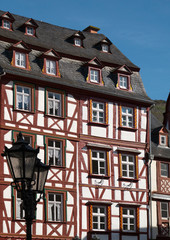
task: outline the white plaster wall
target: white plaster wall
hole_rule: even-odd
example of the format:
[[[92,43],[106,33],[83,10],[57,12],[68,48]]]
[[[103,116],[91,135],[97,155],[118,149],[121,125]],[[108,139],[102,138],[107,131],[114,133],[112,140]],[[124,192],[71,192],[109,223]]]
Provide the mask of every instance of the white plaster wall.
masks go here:
[[[144,143],[146,142],[146,132],[141,131],[141,137],[140,135],[141,139],[141,142]]]
[[[83,122],[82,125],[82,133],[86,135],[88,134],[88,124]]]
[[[121,140],[134,141],[135,141],[135,132],[133,132],[123,131],[122,129],[121,134]]]
[[[93,197],[88,187],[82,187],[82,197],[92,199]],[[92,191],[95,196],[95,192],[93,188],[91,188]]]
[[[140,230],[140,232],[147,232],[147,211],[145,210],[139,210],[139,222],[140,226],[139,224]]]
[[[152,201],[152,224],[153,228],[152,235],[153,233],[153,238],[156,239],[157,233],[158,235],[157,224],[157,205],[156,201]]]
[[[124,200],[127,201],[133,201],[132,197],[131,196],[129,191],[124,191]]]
[[[67,97],[68,101],[76,102],[76,99],[70,94],[69,93]]]
[[[7,201],[4,201],[6,211],[8,219],[9,218],[11,217],[11,202]]]
[[[82,120],[88,120],[88,108],[85,106],[83,106],[82,109]]]
[[[11,141],[12,139],[12,131],[11,130],[9,131],[5,134],[4,135],[4,140],[7,141]]]
[[[121,191],[119,190],[115,190],[115,200],[121,200]]]
[[[37,126],[43,127],[44,125],[44,114],[38,113],[37,116]]]
[[[74,104],[68,103],[68,107],[67,105],[68,109],[67,107],[68,111],[67,117],[68,115],[68,117],[72,117],[75,111],[76,107],[76,105]]]
[[[74,147],[72,143],[71,143],[68,139],[66,143],[67,147],[66,150],[68,151],[72,151],[73,152],[74,151]]]
[[[114,231],[119,231],[120,225],[120,221],[119,217],[112,217],[111,220],[111,229]]]
[[[66,167],[68,167],[69,168],[72,160],[73,154],[71,153],[66,153]]]
[[[105,190],[105,191],[103,195],[102,199],[109,200],[113,199],[112,198],[111,194],[111,190],[109,189]],[[99,195],[102,193],[103,189],[99,189]]]
[[[83,229],[87,229],[87,206],[82,205],[82,223],[83,223],[82,227]],[[86,234],[87,236],[87,233]]]
[[[44,137],[42,135],[38,135],[36,136],[37,138],[37,145],[41,147],[44,147]]]
[[[157,174],[156,161],[152,161],[151,168],[151,179],[152,177],[151,185],[152,191],[157,191]]]
[[[38,111],[43,111],[44,113],[45,109],[44,103],[45,99],[45,92],[44,88],[39,87],[38,90]]]
[[[6,120],[11,121],[11,117],[10,117],[7,107],[4,107],[4,120]],[[12,113],[12,112],[11,111],[11,113]],[[12,115],[13,117],[13,114]],[[12,120],[13,120],[13,119],[12,118]]]
[[[108,136],[109,138],[113,138],[113,103],[110,103],[109,101],[108,106]]]
[[[8,99],[8,103],[9,105],[13,105],[13,92],[11,88],[11,90],[7,89],[4,91],[6,91],[7,99]]]
[[[36,219],[39,220],[43,220],[43,205],[41,204],[37,204],[37,212]]]
[[[119,170],[117,166],[115,166],[114,169],[114,178],[115,186],[118,187],[119,186],[118,175],[118,170]]]
[[[140,179],[139,182],[139,189],[146,189],[146,180],[144,179]]]
[[[43,230],[42,232],[43,228],[43,224],[41,223],[36,223],[36,235],[42,235],[43,234]]]
[[[146,130],[147,119],[146,116],[141,116],[141,128]]]
[[[8,187],[4,189],[3,194],[3,198],[10,199],[11,199],[11,186],[8,186]]]
[[[106,128],[104,127],[92,126],[91,129],[91,135],[95,136],[102,137],[106,138]]]
[[[118,123],[119,119],[118,114],[118,106],[119,105],[115,104],[116,110],[116,117],[115,115],[116,121],[116,139],[118,139]]]

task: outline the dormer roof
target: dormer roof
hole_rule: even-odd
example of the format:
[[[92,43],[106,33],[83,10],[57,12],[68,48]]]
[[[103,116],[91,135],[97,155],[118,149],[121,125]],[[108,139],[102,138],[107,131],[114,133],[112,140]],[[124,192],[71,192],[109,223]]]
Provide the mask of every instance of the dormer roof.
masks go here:
[[[47,57],[51,58],[60,59],[61,58],[59,54],[53,49],[51,49],[47,51],[42,54],[43,57]]]
[[[20,41],[16,43],[11,46],[10,49],[16,49],[14,50],[20,49],[25,51],[30,52],[31,50],[28,46],[24,41]]]
[[[119,67],[114,70],[114,72],[119,73],[130,75],[133,73],[126,65],[123,65]]]
[[[2,14],[0,18],[3,19],[10,20],[8,21],[14,22],[15,20],[15,19],[10,12],[4,12],[6,13]]]
[[[25,22],[24,25],[29,26],[36,28],[38,27],[38,24],[31,18]]]
[[[100,68],[103,68],[103,66],[99,59],[96,57],[94,58],[87,63],[89,66]]]

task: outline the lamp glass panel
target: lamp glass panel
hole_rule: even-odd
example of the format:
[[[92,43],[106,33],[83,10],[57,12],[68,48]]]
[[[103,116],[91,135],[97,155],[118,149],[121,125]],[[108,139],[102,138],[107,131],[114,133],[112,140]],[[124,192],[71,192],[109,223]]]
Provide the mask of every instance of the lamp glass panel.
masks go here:
[[[36,153],[30,152],[25,152],[25,178],[31,179],[33,175],[34,167],[35,165]]]
[[[16,180],[20,179],[24,177],[23,170],[23,153],[19,152],[13,152],[10,154],[11,168],[13,169],[14,177],[13,175],[14,180]]]

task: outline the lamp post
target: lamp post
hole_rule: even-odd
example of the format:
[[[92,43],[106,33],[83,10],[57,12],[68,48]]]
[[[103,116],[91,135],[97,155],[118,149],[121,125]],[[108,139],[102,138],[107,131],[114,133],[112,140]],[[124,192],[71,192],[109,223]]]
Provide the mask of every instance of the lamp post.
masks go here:
[[[1,155],[6,156],[8,165],[13,179],[14,186],[16,187],[17,191],[21,192],[21,198],[23,202],[23,207],[25,211],[25,217],[27,229],[27,240],[32,240],[31,228],[33,219],[35,219],[36,204],[39,202],[42,196],[46,179],[48,174],[49,166],[42,163],[37,157],[38,152],[40,148],[34,149],[23,139],[21,132],[20,132],[16,141],[11,148],[5,147],[5,152]],[[36,197],[37,192],[40,196],[37,201]]]

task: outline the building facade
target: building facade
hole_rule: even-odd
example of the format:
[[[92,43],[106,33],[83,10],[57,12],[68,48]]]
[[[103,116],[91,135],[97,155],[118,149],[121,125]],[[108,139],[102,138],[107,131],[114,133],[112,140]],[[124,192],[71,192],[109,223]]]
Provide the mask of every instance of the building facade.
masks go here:
[[[152,142],[151,149],[153,157],[154,157],[151,164],[151,211],[152,215],[151,220],[151,235],[152,239],[170,239],[169,225],[170,207],[170,167],[170,159],[169,136],[169,125],[170,117],[169,113],[170,105],[170,94],[166,104],[166,110],[164,116],[164,124],[162,124],[152,115]]]
[[[152,103],[146,94],[139,72],[140,69],[121,53],[107,37],[98,33],[99,29],[91,26],[81,31],[58,27],[50,24],[19,16],[6,12],[0,11],[1,18],[0,37],[0,134],[1,144],[0,149],[2,153],[5,145],[9,148],[17,138],[17,134],[21,131],[25,139],[34,147],[40,146],[40,152],[38,156],[42,162],[51,165],[45,188],[44,197],[37,206],[36,219],[33,224],[32,232],[34,239],[71,239],[76,236],[82,239],[91,239],[96,236],[104,240],[128,240],[144,240],[149,238],[148,183],[148,171],[145,153],[149,145],[149,109]],[[5,158],[1,157],[0,180],[0,239],[20,239],[25,237],[25,228],[24,213],[20,196],[11,185],[12,180]]]

